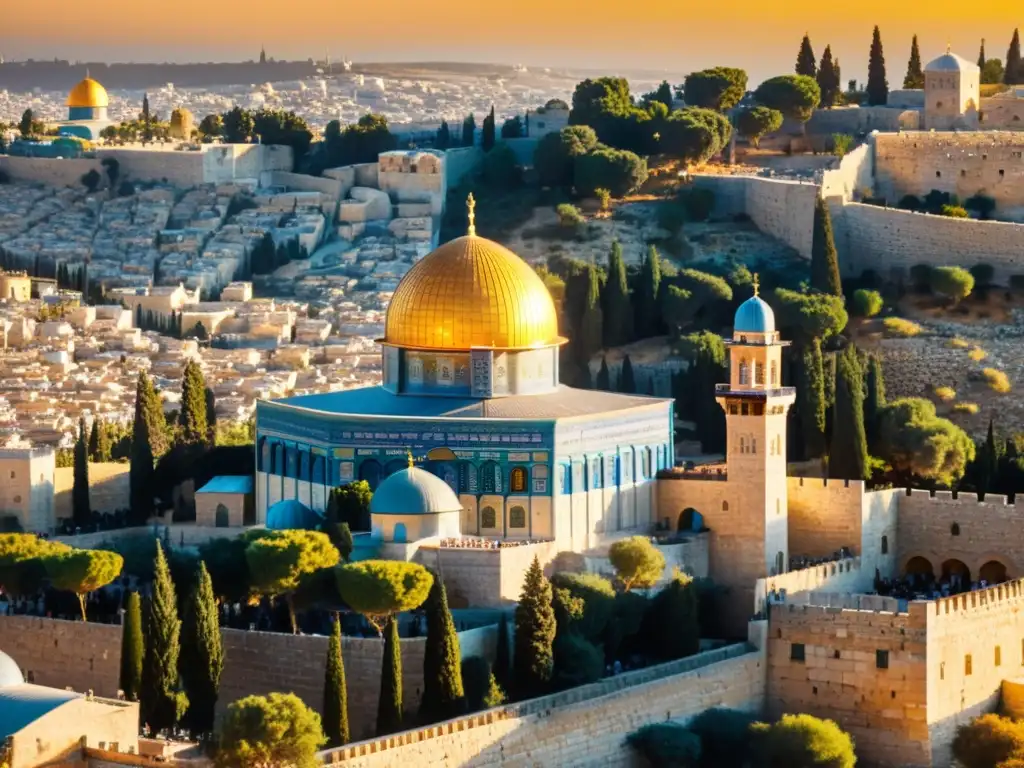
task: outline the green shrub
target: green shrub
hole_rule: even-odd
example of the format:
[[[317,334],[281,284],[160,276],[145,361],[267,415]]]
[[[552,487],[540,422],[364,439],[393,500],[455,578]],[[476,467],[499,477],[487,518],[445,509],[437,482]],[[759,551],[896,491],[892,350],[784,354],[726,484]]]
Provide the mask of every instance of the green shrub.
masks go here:
[[[701,743],[700,738],[679,723],[666,722],[649,724],[627,736],[627,744],[647,760],[650,765],[669,768],[698,768],[701,764]]]
[[[706,221],[714,210],[715,200],[714,192],[708,189],[691,187],[679,193],[678,198],[686,214],[687,220],[697,222]]]
[[[994,198],[979,193],[965,200],[964,205],[965,209],[976,211],[980,220],[989,220],[996,207],[996,202]]]
[[[836,133],[831,136],[830,142],[832,154],[838,157],[842,157],[847,153],[854,143],[854,137],[848,134]]]
[[[977,287],[987,287],[991,285],[994,278],[994,269],[990,264],[981,263],[970,267],[969,272],[973,277]]]
[[[975,346],[970,351],[968,355],[972,361],[979,362],[987,357],[987,353],[979,347]]]
[[[947,204],[943,204],[940,209],[940,215],[953,218],[969,218],[969,215],[966,209],[961,206]]]
[[[554,647],[554,684],[557,689],[567,689],[584,685],[600,680],[604,674],[605,664],[604,654],[601,649],[578,634],[571,632],[556,639]]]
[[[558,205],[556,209],[560,225],[564,227],[576,227],[584,223],[584,217],[577,207],[567,203],[563,203]]]
[[[900,200],[897,207],[904,210],[915,211],[921,210],[923,206],[922,201],[917,196],[908,194],[903,196]]]
[[[636,649],[637,639],[649,601],[644,595],[633,592],[626,592],[616,594],[613,616],[606,626],[605,637],[605,653],[606,661],[611,662],[624,656]]]
[[[994,714],[987,714],[976,718],[969,723],[959,726],[952,747],[953,755],[964,768],[994,768],[1012,759],[1024,759],[1024,723]]]
[[[854,292],[853,299],[853,303],[854,313],[865,318],[872,317],[878,314],[881,310],[884,303],[882,297],[877,291],[863,289],[859,289]]]
[[[750,727],[757,720],[754,716],[742,711],[725,708],[713,708],[704,711],[689,723],[688,729],[700,738],[702,753],[701,765],[707,768],[746,768],[752,753],[750,746]]]
[[[615,611],[615,591],[611,582],[598,574],[560,572],[553,575],[551,581],[553,587],[567,589],[572,596],[583,600],[583,612],[581,618],[573,622],[573,628],[589,641],[595,644],[603,642],[608,624],[612,619]]]
[[[765,735],[758,748],[766,768],[854,768],[856,761],[852,738],[832,720],[824,720],[805,714],[795,715],[784,715],[777,723],[759,728]]]
[[[894,337],[903,338],[910,338],[919,335],[922,330],[920,326],[912,321],[901,318],[886,318],[882,321],[885,332]]]
[[[468,712],[474,712],[492,708],[500,705],[505,702],[505,697],[494,677],[489,663],[486,658],[479,656],[472,656],[461,660],[461,671]]]
[[[659,227],[675,234],[681,229],[687,218],[685,210],[679,201],[663,201],[656,207],[656,215]]]
[[[935,394],[938,399],[944,402],[950,402],[956,399],[956,391],[951,387],[944,386],[935,388]]]
[[[606,211],[609,209],[611,198],[611,193],[608,189],[602,188],[595,189],[595,195],[599,202],[602,211]]]
[[[974,287],[975,281],[971,273],[960,267],[950,266],[934,267],[929,274],[929,280],[932,290],[951,299],[954,304],[970,295]]]
[[[953,411],[959,413],[964,413],[972,415],[976,414],[981,410],[978,404],[971,402],[962,402],[954,405],[953,407]]]
[[[1011,391],[1011,385],[1007,376],[1004,372],[991,368],[985,368],[982,372],[983,377],[991,390],[997,393],[1005,394]]]
[[[619,198],[624,197],[640,187],[649,178],[646,160],[631,152],[598,145],[598,147],[584,155],[576,157],[574,163],[574,179],[577,192],[584,196],[593,196],[599,188],[607,189],[614,196]]]

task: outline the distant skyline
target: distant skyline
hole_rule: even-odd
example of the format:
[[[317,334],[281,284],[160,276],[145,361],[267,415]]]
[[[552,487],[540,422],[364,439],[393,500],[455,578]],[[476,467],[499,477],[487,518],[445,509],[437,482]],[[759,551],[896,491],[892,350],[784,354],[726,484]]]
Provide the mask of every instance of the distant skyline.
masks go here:
[[[808,31],[818,59],[828,43],[841,62],[843,79],[865,80],[872,26],[880,24],[890,87],[901,87],[912,35],[918,33],[924,62],[945,52],[947,43],[964,58],[976,60],[981,39],[985,37],[988,56],[1003,59],[1017,21],[1007,1],[976,4],[967,16],[962,2],[935,0],[929,4],[868,0],[825,14],[820,3],[769,4],[737,0],[728,5],[680,3],[676,0],[637,0],[633,2],[520,0],[513,4],[458,0],[428,5],[396,0],[388,4],[311,0],[292,6],[258,0],[181,0],[169,6],[126,0],[94,0],[78,14],[40,13],[38,7],[22,3],[8,3],[0,32],[0,54],[9,60],[48,59],[119,62],[195,62],[255,60],[262,46],[276,59],[343,58],[355,61],[472,61],[614,71],[659,70],[675,83],[690,71],[720,64],[745,68],[753,85],[772,75],[792,72],[800,39]],[[261,4],[272,10],[260,14]]]

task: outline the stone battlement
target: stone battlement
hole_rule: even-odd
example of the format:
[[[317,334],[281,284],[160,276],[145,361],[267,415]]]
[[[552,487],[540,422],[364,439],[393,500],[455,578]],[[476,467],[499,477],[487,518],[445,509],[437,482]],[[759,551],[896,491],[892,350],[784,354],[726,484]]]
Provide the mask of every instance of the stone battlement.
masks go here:
[[[913,610],[915,603],[911,603],[909,612],[896,612],[859,608],[852,608],[837,606],[811,605],[780,605],[772,608],[772,619],[781,618],[786,615],[792,620],[794,614],[805,617],[813,617],[822,618],[828,616],[841,616],[846,619],[854,620],[875,615],[912,615],[916,612]],[[783,616],[779,616],[781,612]]]
[[[1024,578],[986,588],[926,602],[929,614],[941,619],[962,617],[974,613],[989,612],[1024,605]]]
[[[865,489],[865,483],[861,480],[837,479],[806,477],[790,477],[789,480],[794,484],[800,487],[806,486],[827,488],[832,490],[839,489],[850,489],[856,492],[862,493]]]
[[[983,500],[977,493],[961,493],[944,490],[930,491],[922,489],[910,489],[906,496],[918,500],[927,499],[940,502],[956,502],[974,504],[982,507],[989,506],[1016,506],[1004,495],[987,493]]]

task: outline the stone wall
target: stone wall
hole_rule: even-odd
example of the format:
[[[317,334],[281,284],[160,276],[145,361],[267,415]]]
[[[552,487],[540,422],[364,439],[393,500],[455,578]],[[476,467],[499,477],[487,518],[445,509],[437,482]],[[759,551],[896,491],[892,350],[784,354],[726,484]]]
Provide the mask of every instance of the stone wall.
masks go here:
[[[475,146],[450,149],[445,152],[445,163],[448,189],[458,188],[467,178],[475,174],[479,169],[483,160],[483,153],[480,148]]]
[[[416,560],[429,568],[441,568],[452,607],[497,608],[518,602],[526,572],[536,556],[544,568],[555,559],[557,550],[553,542],[541,542],[534,544],[498,549],[442,548],[424,546],[417,551]]]
[[[121,640],[121,626],[75,622],[24,616],[0,616],[0,648],[14,659],[31,683],[62,689],[69,686],[78,692],[92,690],[99,696],[116,697],[119,680]],[[322,701],[327,638],[222,629],[225,659],[219,702],[221,708],[245,695],[292,691],[319,712]],[[354,738],[371,737],[376,719],[383,641],[377,638],[343,637],[343,652],[349,696],[349,717]],[[408,712],[415,712],[421,694],[425,637],[401,639],[405,704]],[[459,632],[460,649],[463,657],[481,655],[493,660],[497,625]]]
[[[858,146],[843,157],[836,168],[827,170],[822,174],[821,193],[825,200],[836,196],[844,201],[858,199],[865,190],[871,190],[874,180],[874,134],[865,142]]]
[[[912,603],[909,615],[813,606],[774,606],[770,614],[768,649],[768,710],[771,717],[787,713],[806,713],[834,720],[855,739],[858,763],[907,766],[932,766],[927,720],[928,716],[925,603]]]
[[[873,587],[873,573],[869,574],[862,570],[859,558],[851,558],[813,566],[757,580],[755,590],[755,603],[752,610],[756,615],[764,611],[766,601],[803,604],[810,600],[809,593],[816,592],[860,593],[868,592]]]
[[[235,538],[248,529],[244,527],[218,527],[199,525],[195,523],[158,523],[155,529],[152,525],[131,527],[65,536],[54,536],[55,539],[77,548],[97,548],[119,542],[142,538],[165,537],[175,546],[196,547],[213,539],[222,538]]]
[[[67,186],[84,188],[81,183],[81,177],[93,168],[102,174],[103,170],[98,159],[80,159],[32,158],[4,155],[0,155],[0,169],[6,172],[14,181],[35,182],[56,187],[63,187]]]
[[[106,462],[106,463],[89,463],[89,476],[90,506],[96,512],[113,512],[118,509],[125,509],[129,507],[129,463]],[[54,472],[55,515],[57,519],[72,517],[72,491],[74,480],[74,467],[57,467]]]
[[[883,107],[863,107],[853,106],[828,109],[817,109],[806,124],[806,133],[811,136],[820,135],[829,136],[835,133],[855,135],[871,131],[887,131],[916,130],[920,123],[920,112],[914,109]]]
[[[284,186],[291,190],[316,191],[331,198],[336,204],[347,195],[348,189],[343,181],[336,178],[325,177],[316,177],[305,174],[301,174],[282,171],[275,171],[269,174],[269,183],[274,186]],[[329,219],[333,221],[333,215],[329,215]]]
[[[1024,561],[1020,554],[1024,546],[1024,537],[1019,508],[1008,503],[1005,496],[989,494],[981,502],[976,494],[963,493],[958,496],[948,491],[937,491],[933,497],[925,490],[912,490],[909,496],[901,496],[898,526],[898,565],[902,572],[911,558],[924,557],[931,563],[936,577],[940,576],[944,561],[959,560],[969,568],[972,580],[979,581],[982,567],[987,563],[995,562],[1004,564],[1008,578],[1021,578]]]
[[[492,710],[417,731],[410,731],[381,741],[365,742],[322,753],[323,761],[361,768],[381,768],[399,765],[472,767],[498,764],[548,766],[588,765],[623,766],[635,764],[635,756],[624,743],[625,736],[646,724],[668,720],[685,721],[710,707],[725,706],[760,714],[765,696],[765,659],[762,651],[751,651],[745,643],[699,654],[676,662],[621,675],[554,695]]]
[[[980,99],[980,123],[985,129],[1023,130],[1024,125],[1024,100],[1008,93]]]
[[[861,539],[861,508],[864,491],[864,482],[858,481],[830,480],[819,478],[788,477],[789,518],[789,545],[791,556],[826,557],[846,547],[859,554]]]

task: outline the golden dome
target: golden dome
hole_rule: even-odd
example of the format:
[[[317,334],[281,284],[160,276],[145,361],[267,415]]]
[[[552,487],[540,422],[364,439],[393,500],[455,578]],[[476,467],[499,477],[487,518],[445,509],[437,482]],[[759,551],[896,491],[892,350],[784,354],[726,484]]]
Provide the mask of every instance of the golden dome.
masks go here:
[[[72,108],[106,108],[109,104],[108,94],[104,87],[97,81],[87,76],[70,91],[67,101],[66,106]]]
[[[470,234],[445,243],[415,265],[399,283],[388,308],[384,343],[395,346],[427,349],[468,350],[475,347],[516,350],[541,347],[564,343],[565,339],[559,337],[556,309],[547,287],[531,267],[510,250],[493,241],[476,236],[471,223]]]

